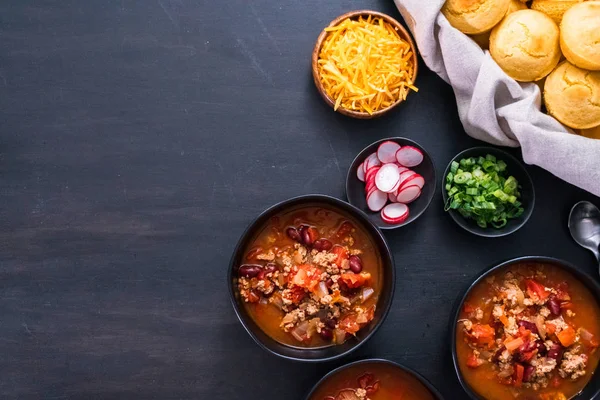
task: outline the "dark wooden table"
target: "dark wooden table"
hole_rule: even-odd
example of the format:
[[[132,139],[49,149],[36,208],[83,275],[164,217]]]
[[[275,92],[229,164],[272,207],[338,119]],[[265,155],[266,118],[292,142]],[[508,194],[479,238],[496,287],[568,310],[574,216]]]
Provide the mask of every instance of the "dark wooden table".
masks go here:
[[[246,225],[262,210],[280,200],[307,193],[323,193],[343,198],[345,172],[355,154],[372,141],[388,136],[405,136],[421,143],[433,156],[440,176],[449,159],[460,150],[480,143],[468,138],[459,122],[452,90],[421,63],[420,91],[389,117],[361,122],[333,113],[317,95],[310,73],[310,51],[319,32],[334,17],[351,9],[372,8],[400,17],[390,0],[277,2],[264,0],[52,1],[11,0],[0,3],[0,399],[300,399],[324,373],[350,360],[368,357],[385,357],[419,370],[450,399],[464,398],[451,366],[448,347],[448,318],[453,300],[478,272],[497,261],[521,255],[549,255],[572,261],[590,273],[597,273],[591,256],[572,242],[565,227],[569,208],[579,199],[600,200],[565,183],[536,167],[529,167],[539,196],[531,222],[511,237],[489,240],[466,234],[444,213],[439,188],[431,207],[414,225],[386,234],[397,259],[397,288],[392,310],[379,332],[355,354],[337,362],[314,366],[285,361],[263,352],[247,335],[235,317],[226,291],[226,272],[231,251]]]

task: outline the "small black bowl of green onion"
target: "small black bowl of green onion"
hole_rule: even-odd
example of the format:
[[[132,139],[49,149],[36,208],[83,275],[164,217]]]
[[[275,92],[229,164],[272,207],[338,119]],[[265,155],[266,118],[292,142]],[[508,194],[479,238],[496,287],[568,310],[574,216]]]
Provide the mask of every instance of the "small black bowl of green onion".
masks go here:
[[[445,209],[459,226],[476,235],[487,237],[499,237],[513,233],[523,226],[531,216],[535,201],[535,193],[532,180],[522,163],[507,152],[491,147],[476,147],[461,152],[450,162],[443,176],[442,191]]]

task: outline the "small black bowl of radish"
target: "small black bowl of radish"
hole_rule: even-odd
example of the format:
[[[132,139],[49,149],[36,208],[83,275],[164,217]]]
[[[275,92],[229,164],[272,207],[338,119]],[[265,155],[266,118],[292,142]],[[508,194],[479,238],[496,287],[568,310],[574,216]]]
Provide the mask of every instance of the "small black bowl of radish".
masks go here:
[[[348,200],[351,204],[365,212],[373,223],[382,229],[392,229],[404,226],[417,219],[429,206],[435,192],[436,180],[435,168],[432,159],[422,146],[410,139],[399,137],[395,137],[380,140],[370,145],[361,151],[351,164],[346,181],[346,193]]]

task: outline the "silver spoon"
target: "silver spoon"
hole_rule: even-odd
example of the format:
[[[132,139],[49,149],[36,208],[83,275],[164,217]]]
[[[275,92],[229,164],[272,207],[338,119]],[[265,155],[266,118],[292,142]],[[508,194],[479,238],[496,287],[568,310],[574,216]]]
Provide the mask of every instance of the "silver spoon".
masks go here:
[[[573,239],[581,246],[588,249],[593,252],[600,265],[600,211],[596,206],[589,202],[585,201],[581,201],[573,206],[569,216],[568,226]]]

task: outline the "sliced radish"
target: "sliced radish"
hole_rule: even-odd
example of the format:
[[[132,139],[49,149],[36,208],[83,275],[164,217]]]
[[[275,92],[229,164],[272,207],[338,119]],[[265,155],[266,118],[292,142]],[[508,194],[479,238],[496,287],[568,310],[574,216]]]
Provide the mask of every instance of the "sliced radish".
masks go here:
[[[365,181],[369,180],[370,178],[375,176],[378,171],[379,171],[380,167],[376,166],[372,167],[371,167],[366,171],[365,176]]]
[[[397,193],[401,186],[401,181],[399,178],[396,184],[389,193]]]
[[[398,166],[399,170],[400,173],[404,172],[409,170],[410,169],[406,167],[401,165],[398,163],[395,164]]]
[[[367,157],[364,162],[364,164],[365,174],[368,170],[368,169],[374,166],[379,166],[381,165],[381,161],[377,158],[377,153],[373,153]]]
[[[402,186],[405,181],[407,181],[407,179],[416,174],[414,171],[410,170],[406,170],[400,174],[400,185]]]
[[[398,193],[397,198],[397,202],[407,204],[415,200],[419,197],[421,193],[421,189],[418,186],[414,185],[412,186],[405,187],[403,188]]]
[[[383,163],[392,163],[396,161],[396,152],[402,147],[395,142],[391,141],[385,141],[379,145],[377,152],[377,156],[379,160]]]
[[[424,178],[420,175],[416,173],[415,174],[410,176],[403,181],[400,187],[400,188],[415,185],[422,189],[425,183],[425,182]]]
[[[391,224],[395,224],[400,223],[404,221],[408,218],[409,214],[409,208],[407,205],[400,203],[394,203],[386,205],[381,211],[381,216],[384,221]]]
[[[381,191],[376,189],[369,194],[367,198],[367,203],[368,207],[371,211],[378,212],[384,207],[387,202],[388,198],[387,194]]]
[[[396,158],[397,162],[406,167],[413,167],[419,165],[423,160],[423,156],[422,152],[418,149],[412,146],[404,146],[399,149],[396,154]]]
[[[390,163],[388,164],[384,164],[377,172],[375,176],[375,183],[378,189],[386,193],[392,192],[396,188],[399,186],[400,174],[398,171],[398,167],[394,164]]]
[[[374,185],[370,190],[366,192],[366,197],[365,197],[368,201],[368,199],[374,191],[378,190]]]
[[[376,189],[375,181],[373,177],[372,179],[367,182],[365,188],[365,192],[368,194],[372,189]]]
[[[358,166],[357,171],[357,178],[362,182],[366,181],[365,180],[365,172],[363,168],[364,168],[364,163],[362,163]]]
[[[394,192],[390,192],[392,193],[388,193],[388,200],[393,203],[395,203],[397,200],[396,193]]]

